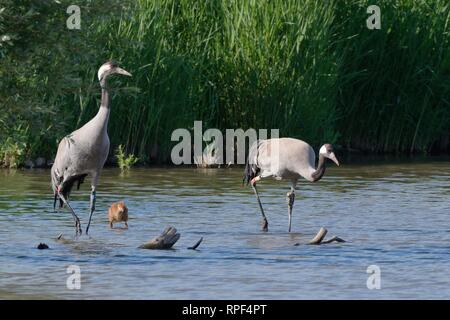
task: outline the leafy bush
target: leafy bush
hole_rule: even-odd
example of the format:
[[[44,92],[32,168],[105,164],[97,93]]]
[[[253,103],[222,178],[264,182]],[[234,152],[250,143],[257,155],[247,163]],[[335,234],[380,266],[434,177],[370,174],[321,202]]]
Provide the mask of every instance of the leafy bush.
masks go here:
[[[26,128],[22,129],[19,125],[14,131],[11,136],[6,137],[6,139],[0,142],[0,167],[13,168],[18,168],[22,164],[25,159],[27,147],[27,141],[26,143],[28,133]]]
[[[118,161],[119,168],[120,168],[122,172],[125,171],[129,170],[134,164],[136,164],[139,159],[132,154],[126,155],[123,145],[119,145],[117,149],[116,150],[116,157]]]

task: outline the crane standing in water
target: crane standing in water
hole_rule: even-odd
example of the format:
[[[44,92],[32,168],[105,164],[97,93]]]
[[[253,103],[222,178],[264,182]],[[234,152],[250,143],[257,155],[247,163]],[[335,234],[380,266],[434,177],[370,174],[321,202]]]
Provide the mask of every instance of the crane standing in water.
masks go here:
[[[267,232],[268,228],[268,222],[263,209],[256,187],[256,182],[266,177],[273,176],[278,180],[287,179],[291,181],[291,190],[287,195],[289,222],[288,232],[291,232],[291,224],[292,210],[295,198],[295,188],[299,178],[302,177],[311,182],[315,182],[321,179],[325,172],[325,162],[326,158],[330,159],[339,166],[339,163],[335,155],[331,144],[325,144],[320,148],[318,165],[315,169],[315,154],[313,148],[308,144],[301,140],[290,138],[280,138],[278,139],[258,140],[250,147],[249,154],[244,174],[244,181],[246,184],[250,183],[255,194],[263,217],[262,230]]]
[[[98,183],[100,174],[108,155],[110,144],[107,129],[110,111],[109,90],[107,86],[107,77],[114,74],[118,74],[131,76],[131,74],[118,66],[115,62],[109,61],[102,65],[98,71],[98,78],[102,89],[101,104],[97,115],[83,126],[65,137],[60,141],[54,163],[51,169],[51,182],[54,195],[54,209],[59,198],[61,208],[65,204],[70,210],[75,221],[76,234],[82,234],[80,220],[68,202],[70,193],[76,182],[78,188],[88,174],[91,178],[90,212],[89,220],[86,230],[86,235],[88,232],[92,216],[95,210],[96,194],[96,187]]]

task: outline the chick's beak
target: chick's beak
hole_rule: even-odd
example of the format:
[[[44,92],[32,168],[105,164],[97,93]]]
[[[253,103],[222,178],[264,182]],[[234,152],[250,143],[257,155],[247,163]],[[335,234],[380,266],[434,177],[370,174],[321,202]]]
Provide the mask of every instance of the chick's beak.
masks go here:
[[[329,159],[333,161],[337,166],[339,166],[339,162],[336,157],[333,151],[329,156]]]

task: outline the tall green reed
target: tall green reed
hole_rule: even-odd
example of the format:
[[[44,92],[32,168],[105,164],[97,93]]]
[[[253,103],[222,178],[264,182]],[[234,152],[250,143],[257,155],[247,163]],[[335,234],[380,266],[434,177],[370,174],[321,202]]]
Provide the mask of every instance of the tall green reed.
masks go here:
[[[32,41],[21,43],[41,50],[31,50],[25,61],[34,61],[30,90],[17,93],[23,101],[38,101],[40,105],[50,105],[50,112],[40,120],[49,130],[40,131],[34,143],[37,150],[40,144],[53,151],[62,134],[82,125],[97,112],[101,92],[96,77],[97,68],[108,59],[115,59],[134,75],[131,79],[115,78],[110,80],[113,93],[110,132],[113,149],[123,143],[126,153],[136,154],[144,163],[167,162],[172,144],[170,140],[171,132],[177,128],[192,128],[194,120],[203,120],[203,128],[279,128],[281,135],[301,138],[316,146],[329,142],[373,152],[424,152],[450,150],[450,65],[449,34],[450,4],[446,1],[380,0],[382,30],[369,30],[366,26],[366,9],[370,2],[366,0],[337,1],[293,0],[201,1],[187,0],[87,1],[80,2],[82,10],[82,31],[70,32],[58,26],[65,16],[47,9],[41,19],[49,24],[41,31],[49,36],[40,47]],[[22,58],[7,53],[3,70],[14,70]],[[44,126],[35,124],[30,126],[30,135]],[[7,88],[21,76],[17,75],[2,88]],[[63,10],[70,1],[63,1],[59,8]],[[4,89],[2,100],[11,100]],[[53,59],[40,58],[46,54],[50,54]],[[24,115],[22,121],[34,122]]]

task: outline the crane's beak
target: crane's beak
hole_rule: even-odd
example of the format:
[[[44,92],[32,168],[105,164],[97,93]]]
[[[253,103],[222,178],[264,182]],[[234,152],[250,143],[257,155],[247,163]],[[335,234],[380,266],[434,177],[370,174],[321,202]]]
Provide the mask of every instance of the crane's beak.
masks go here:
[[[336,157],[333,151],[329,156],[329,159],[333,161],[337,166],[339,166],[339,162]]]
[[[115,73],[124,75],[132,77],[131,76],[133,75],[131,74],[125,70],[119,67],[116,67],[115,69]]]

